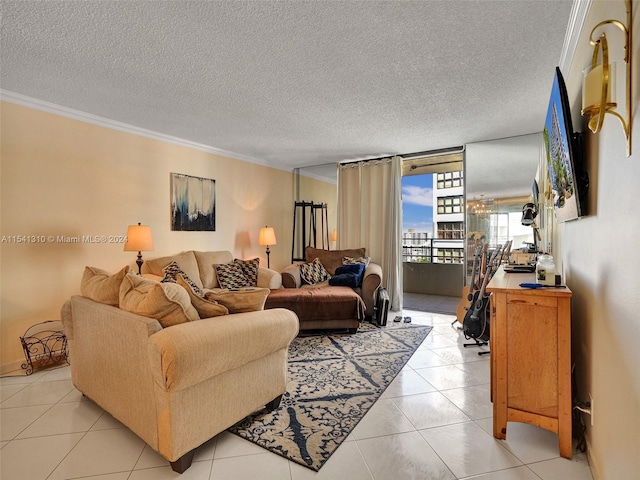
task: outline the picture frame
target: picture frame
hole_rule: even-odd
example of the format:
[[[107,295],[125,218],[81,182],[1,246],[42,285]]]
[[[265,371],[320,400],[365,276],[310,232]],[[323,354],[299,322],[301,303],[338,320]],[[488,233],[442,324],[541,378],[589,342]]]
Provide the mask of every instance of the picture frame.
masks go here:
[[[171,187],[171,200],[170,204],[171,214],[171,231],[216,231],[216,180],[177,173],[171,173],[170,183]]]

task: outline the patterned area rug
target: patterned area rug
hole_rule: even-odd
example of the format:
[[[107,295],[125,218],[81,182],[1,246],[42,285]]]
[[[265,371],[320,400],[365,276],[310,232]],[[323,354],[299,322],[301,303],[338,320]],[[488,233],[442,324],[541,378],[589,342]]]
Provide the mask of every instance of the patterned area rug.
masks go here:
[[[279,408],[270,413],[258,412],[232,427],[228,431],[313,470],[317,471],[344,440],[389,385],[431,330],[429,326],[406,325],[394,325],[381,329],[364,324],[356,335],[340,334],[301,336],[294,339],[289,350],[289,384]]]

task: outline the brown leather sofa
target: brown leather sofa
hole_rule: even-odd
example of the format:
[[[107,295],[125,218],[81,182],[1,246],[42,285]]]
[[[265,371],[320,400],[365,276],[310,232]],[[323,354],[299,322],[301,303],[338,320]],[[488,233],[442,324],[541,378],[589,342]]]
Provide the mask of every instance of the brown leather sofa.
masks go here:
[[[305,251],[305,257],[307,262],[311,262],[317,257],[329,274],[334,275],[337,268],[343,264],[343,257],[357,258],[366,256],[366,248],[335,250],[326,250],[307,247]],[[382,281],[382,271],[381,266],[370,261],[365,270],[362,285],[353,289],[361,298],[364,302],[365,308],[365,316],[369,317],[373,316],[374,312],[376,292]],[[291,265],[281,272],[282,278],[282,286],[286,288],[321,288],[330,286],[328,281],[313,285],[307,285],[303,283],[300,273],[300,262]]]

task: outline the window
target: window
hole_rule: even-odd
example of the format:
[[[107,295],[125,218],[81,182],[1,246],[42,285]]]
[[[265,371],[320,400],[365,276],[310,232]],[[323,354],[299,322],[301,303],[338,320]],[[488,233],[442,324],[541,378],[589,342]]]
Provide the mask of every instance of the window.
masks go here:
[[[454,171],[452,172],[445,172],[436,174],[437,180],[437,188],[440,189],[459,187],[464,186],[463,177],[463,171]]]
[[[456,196],[438,197],[437,202],[437,210],[438,214],[444,214],[463,213],[464,209],[464,204],[463,195]]]
[[[437,259],[438,263],[463,263],[464,255],[464,249],[460,248],[438,248],[437,255]]]
[[[438,239],[464,239],[464,226],[463,222],[438,222]]]

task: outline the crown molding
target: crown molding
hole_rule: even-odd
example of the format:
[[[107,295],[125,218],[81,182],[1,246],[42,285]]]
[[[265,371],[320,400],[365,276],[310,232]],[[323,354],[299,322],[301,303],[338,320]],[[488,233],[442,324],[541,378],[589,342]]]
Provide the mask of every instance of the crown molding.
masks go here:
[[[291,172],[292,168],[273,164],[259,158],[244,155],[161,133],[84,112],[6,90],[0,88],[0,100],[60,116],[119,131],[143,137],[170,143],[188,148],[229,158]]]
[[[569,72],[578,46],[579,38],[592,4],[594,0],[574,0],[570,14],[569,21],[561,54],[559,64],[560,70],[565,73]]]

